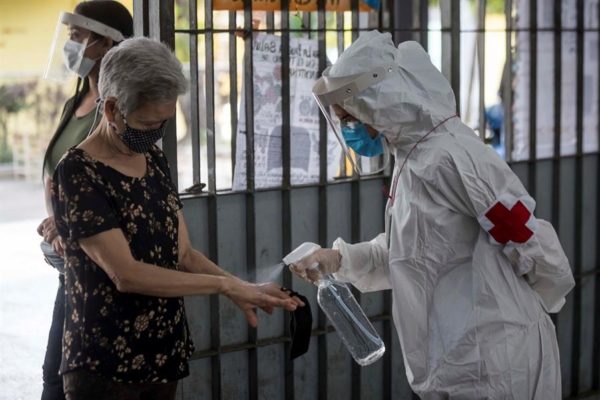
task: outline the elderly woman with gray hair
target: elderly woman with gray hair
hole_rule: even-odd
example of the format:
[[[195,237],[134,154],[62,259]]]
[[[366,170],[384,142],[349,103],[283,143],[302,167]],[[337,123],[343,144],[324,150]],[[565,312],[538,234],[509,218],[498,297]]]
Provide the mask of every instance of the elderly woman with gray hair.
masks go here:
[[[291,311],[304,304],[298,299],[290,297],[275,284],[250,284],[227,273],[191,247],[177,192],[170,178],[167,161],[155,142],[163,137],[166,122],[175,115],[177,96],[185,92],[186,84],[180,63],[166,46],[146,38],[127,39],[108,52],[102,60],[99,87],[104,117],[94,132],[78,146],[69,150],[59,164],[54,175],[53,204],[58,231],[65,243],[66,255],[66,316],[61,369],[67,399],[171,399],[175,397],[177,381],[188,374],[188,359],[193,351],[182,296],[220,293],[228,297],[243,311],[250,325],[257,325],[256,307],[271,312],[277,306]]]

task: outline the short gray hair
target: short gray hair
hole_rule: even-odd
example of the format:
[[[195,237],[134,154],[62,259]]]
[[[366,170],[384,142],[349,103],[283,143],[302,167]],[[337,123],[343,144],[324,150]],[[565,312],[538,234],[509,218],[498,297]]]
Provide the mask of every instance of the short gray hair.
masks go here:
[[[135,37],[123,41],[118,45],[109,50],[102,59],[98,87],[100,96],[103,101],[108,97],[114,97],[118,108],[126,116],[146,102],[167,102],[176,100],[178,96],[186,92],[187,82],[182,70],[182,65],[169,48],[160,42],[143,37]]]

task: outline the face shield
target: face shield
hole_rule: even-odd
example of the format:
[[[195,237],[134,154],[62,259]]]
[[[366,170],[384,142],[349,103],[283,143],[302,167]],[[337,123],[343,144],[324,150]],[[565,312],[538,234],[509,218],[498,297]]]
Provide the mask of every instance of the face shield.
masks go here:
[[[124,40],[124,38],[120,31],[97,21],[78,14],[63,12],[59,16],[55,33],[50,49],[50,54],[48,64],[43,78],[55,81],[64,82],[71,77],[73,72],[83,78],[88,74],[95,64],[96,60],[92,60],[84,56],[86,48],[94,44],[91,34],[93,32],[104,37],[108,37],[117,42]]]
[[[325,70],[320,78],[313,87],[313,95],[320,109],[326,118],[342,148],[346,157],[350,162],[355,172],[362,176],[372,175],[383,171],[390,162],[390,153],[387,143],[380,132],[376,138],[370,137],[363,123],[353,119],[349,121],[341,120],[335,111],[340,110],[344,100],[355,96],[366,89],[384,80],[387,74],[392,70],[392,66],[381,66],[364,73],[342,77],[329,77],[330,66]],[[357,150],[368,157],[383,153],[383,166],[367,172],[363,171],[360,160],[360,156]],[[355,149],[351,153],[349,144]],[[378,151],[381,146],[382,153]]]

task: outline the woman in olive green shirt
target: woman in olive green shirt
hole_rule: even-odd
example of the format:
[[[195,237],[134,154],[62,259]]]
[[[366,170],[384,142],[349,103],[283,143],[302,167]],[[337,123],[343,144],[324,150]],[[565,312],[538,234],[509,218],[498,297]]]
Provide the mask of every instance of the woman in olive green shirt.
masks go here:
[[[101,59],[108,50],[133,34],[133,23],[132,16],[126,8],[116,1],[105,0],[78,3],[73,13],[62,13],[61,22],[65,24],[69,37],[63,48],[64,62],[70,70],[78,75],[76,94],[65,103],[59,124],[49,144],[44,157],[44,173],[45,202],[48,215],[39,225],[38,232],[44,239],[41,245],[46,261],[60,272],[58,288],[43,367],[43,385],[42,400],[64,399],[62,379],[59,375],[62,352],[63,327],[65,315],[64,306],[63,249],[55,226],[50,198],[51,178],[57,164],[67,150],[83,141],[91,131],[96,120],[96,100],[98,96],[97,84]]]

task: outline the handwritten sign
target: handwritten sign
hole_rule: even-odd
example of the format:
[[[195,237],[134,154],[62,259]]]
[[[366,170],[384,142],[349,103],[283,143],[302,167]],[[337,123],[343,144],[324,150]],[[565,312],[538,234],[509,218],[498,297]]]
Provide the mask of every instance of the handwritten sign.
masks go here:
[[[253,85],[254,155],[255,188],[277,187],[281,185],[283,173],[282,164],[282,105],[281,36],[258,34],[253,41],[253,80],[242,83]],[[317,183],[320,177],[320,145],[319,120],[320,112],[312,94],[312,88],[319,75],[318,41],[304,38],[290,38],[289,48],[290,122],[290,178],[293,185]],[[235,169],[233,183],[233,190],[246,190],[246,138],[245,97],[242,95],[238,123]],[[327,139],[327,178],[332,180],[338,170],[342,150],[331,131]]]

